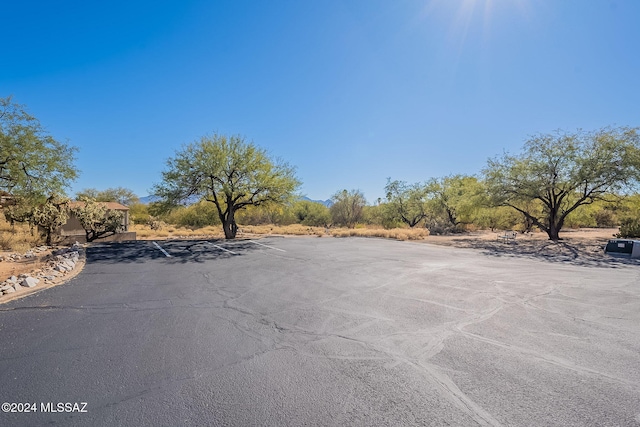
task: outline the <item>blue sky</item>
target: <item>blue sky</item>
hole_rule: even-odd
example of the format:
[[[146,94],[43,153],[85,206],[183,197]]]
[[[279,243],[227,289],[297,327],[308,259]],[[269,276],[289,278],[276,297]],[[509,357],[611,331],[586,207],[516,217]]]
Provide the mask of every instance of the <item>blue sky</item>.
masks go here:
[[[143,197],[160,178],[166,159],[183,145],[213,132],[243,136],[297,167],[303,195],[324,200],[342,188],[362,190],[370,202],[382,196],[387,177],[412,182],[458,173],[479,174],[487,159],[506,151],[517,152],[529,135],[557,130],[595,129],[605,126],[640,126],[640,3],[636,0],[374,0],[167,1],[53,2],[23,0],[3,4],[1,34],[4,41],[0,74],[0,96],[13,95],[13,101],[26,105],[54,137],[79,148],[76,164],[82,173],[68,193],[87,188],[127,187]]]

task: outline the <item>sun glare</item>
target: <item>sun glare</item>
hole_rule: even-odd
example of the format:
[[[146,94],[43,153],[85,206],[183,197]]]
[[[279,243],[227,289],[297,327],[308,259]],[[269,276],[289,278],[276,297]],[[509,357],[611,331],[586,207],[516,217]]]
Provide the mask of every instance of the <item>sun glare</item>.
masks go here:
[[[530,15],[530,0],[429,0],[423,8],[418,18],[422,22],[444,22],[448,48],[457,53],[458,57],[461,57],[463,50],[471,45],[482,49],[486,49],[498,32],[508,19],[516,17],[522,18]]]
[[[421,14],[421,19],[437,16],[447,16],[451,21],[450,36],[460,44],[464,44],[469,34],[471,27],[475,25],[481,25],[484,40],[489,37],[493,24],[493,20],[497,16],[514,13],[525,16],[529,14],[529,0],[431,0],[426,4]]]

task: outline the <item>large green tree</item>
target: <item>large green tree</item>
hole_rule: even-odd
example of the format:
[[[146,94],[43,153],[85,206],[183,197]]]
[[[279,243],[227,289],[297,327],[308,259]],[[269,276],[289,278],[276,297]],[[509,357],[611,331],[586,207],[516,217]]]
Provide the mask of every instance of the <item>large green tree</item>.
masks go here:
[[[24,106],[12,102],[11,97],[0,98],[0,191],[4,191],[18,198],[38,198],[42,200],[48,195],[64,193],[64,189],[76,178],[78,172],[73,164],[75,148],[58,141],[48,134],[38,120],[27,112]]]
[[[236,212],[248,206],[258,206],[270,204],[281,204],[291,201],[300,183],[295,174],[295,169],[283,161],[270,158],[266,151],[238,136],[227,136],[215,134],[210,137],[204,137],[193,143],[186,145],[167,161],[167,169],[162,173],[163,181],[154,187],[154,193],[163,199],[168,205],[176,205],[184,202],[193,196],[209,201],[215,205],[226,239],[234,239],[238,229],[235,218]]]
[[[444,231],[460,231],[464,225],[472,223],[484,202],[483,198],[484,190],[481,183],[474,176],[458,175],[452,175],[447,177],[430,179],[426,186],[428,197],[427,209],[428,215],[428,224],[430,228],[442,229]]]
[[[393,216],[409,226],[413,227],[427,217],[426,207],[427,197],[428,196],[426,187],[418,183],[412,184],[407,184],[406,182],[396,180],[392,181],[389,177],[385,188],[387,203],[387,209]]]
[[[640,181],[640,139],[637,128],[605,128],[590,132],[542,134],[531,138],[525,142],[523,151],[518,155],[507,154],[490,160],[484,172],[488,192],[496,205],[509,206],[521,213],[536,226],[547,233],[550,239],[556,241],[568,215],[580,207],[597,201],[614,202],[613,194],[622,194]],[[542,204],[542,210],[532,210],[529,206],[537,206]]]

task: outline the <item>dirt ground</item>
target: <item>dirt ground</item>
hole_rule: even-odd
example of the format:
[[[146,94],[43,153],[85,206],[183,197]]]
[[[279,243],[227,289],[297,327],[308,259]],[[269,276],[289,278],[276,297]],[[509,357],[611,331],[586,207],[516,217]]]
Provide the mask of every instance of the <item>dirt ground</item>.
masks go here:
[[[567,229],[560,232],[561,241],[557,242],[549,241],[546,233],[538,232],[517,235],[514,241],[504,241],[497,236],[504,233],[484,231],[459,235],[437,236],[428,236],[423,242],[479,250],[489,255],[503,257],[521,257],[543,259],[552,262],[566,262],[579,265],[613,267],[625,264],[640,265],[640,260],[633,260],[608,256],[604,252],[604,245],[618,233],[618,228],[588,228],[575,230]]]
[[[48,259],[50,259],[52,250],[48,250],[38,254],[32,258],[26,258],[23,256],[19,261],[0,261],[0,282],[13,275],[17,276],[24,273],[31,273],[45,266]],[[0,257],[12,254],[14,252],[0,252]]]
[[[549,241],[545,233],[537,232],[525,234],[518,234],[514,241],[503,241],[496,236],[502,233],[485,231],[443,236],[429,236],[420,241],[426,243],[480,250],[490,255],[497,256],[522,257],[544,259],[554,262],[570,262],[575,264],[613,266],[620,264],[640,264],[638,260],[629,260],[612,258],[604,254],[603,249],[607,241],[612,238],[618,230],[614,228],[606,229],[592,229],[564,230],[560,233],[562,240],[557,243]],[[31,273],[45,265],[51,251],[46,251],[31,259],[23,258],[17,262],[0,261],[0,282],[12,275],[18,275],[24,273]],[[0,256],[7,255],[10,252],[0,252]]]

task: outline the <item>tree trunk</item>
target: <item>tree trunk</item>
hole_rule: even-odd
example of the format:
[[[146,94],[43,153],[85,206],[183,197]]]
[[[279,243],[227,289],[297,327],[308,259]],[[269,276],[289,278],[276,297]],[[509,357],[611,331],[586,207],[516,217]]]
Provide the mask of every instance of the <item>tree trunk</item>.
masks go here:
[[[235,221],[234,214],[235,213],[230,207],[227,217],[222,219],[223,230],[225,235],[225,239],[230,240],[235,239],[237,232],[238,227]]]
[[[525,233],[529,233],[532,231],[535,224],[534,224],[533,220],[525,215],[524,218],[524,231]]]
[[[556,242],[560,240],[559,236],[559,232],[562,227],[563,222],[563,218],[558,219],[557,209],[552,209],[548,216],[548,227],[546,231],[548,235],[550,240]]]
[[[559,235],[559,231],[554,225],[547,230],[547,233],[549,237],[549,240],[551,240],[555,242],[557,242],[560,240]]]

